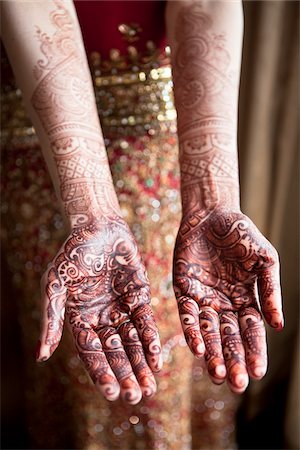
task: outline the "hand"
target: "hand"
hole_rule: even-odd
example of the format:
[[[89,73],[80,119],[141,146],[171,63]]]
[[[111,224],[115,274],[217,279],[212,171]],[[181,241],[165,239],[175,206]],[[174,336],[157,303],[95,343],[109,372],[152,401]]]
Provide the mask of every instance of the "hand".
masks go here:
[[[216,384],[223,383],[226,377],[231,390],[240,393],[246,389],[250,377],[257,379],[263,378],[267,368],[267,359],[265,329],[260,310],[269,325],[279,330],[283,327],[278,255],[276,251],[260,232],[249,218],[240,212],[235,212],[224,210],[214,210],[207,217],[201,210],[183,218],[176,241],[174,257],[174,288],[178,303],[180,318],[187,343],[195,356],[202,357],[204,353],[209,375]]]
[[[152,371],[159,371],[162,365],[160,342],[152,311],[149,305],[150,295],[148,278],[133,236],[125,222],[119,216],[92,223],[73,231],[43,277],[42,286],[44,301],[44,313],[40,347],[37,357],[38,362],[49,358],[58,345],[61,338],[65,312],[68,325],[72,332],[79,355],[92,379],[108,400],[115,400],[120,394],[127,403],[136,404],[143,396],[152,396],[156,390],[156,384]]]

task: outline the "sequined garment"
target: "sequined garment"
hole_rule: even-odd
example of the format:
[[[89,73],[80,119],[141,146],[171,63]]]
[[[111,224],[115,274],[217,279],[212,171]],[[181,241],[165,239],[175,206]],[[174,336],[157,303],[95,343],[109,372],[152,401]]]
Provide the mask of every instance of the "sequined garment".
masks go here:
[[[147,57],[137,61],[134,54],[126,61],[113,51],[110,63],[102,63],[99,54],[91,54],[91,69],[94,81],[96,98],[115,186],[123,214],[135,236],[147,267],[152,290],[152,304],[158,323],[163,345],[164,368],[157,377],[158,391],[156,396],[135,406],[126,405],[120,401],[108,403],[96,392],[77,356],[70,337],[65,333],[62,343],[51,360],[45,364],[37,365],[32,357],[39,329],[39,286],[41,274],[56,253],[66,233],[49,176],[33,129],[24,111],[20,92],[11,80],[4,84],[2,94],[2,110],[5,121],[2,125],[2,240],[14,284],[19,294],[18,305],[26,363],[26,417],[32,448],[80,448],[85,450],[136,449],[174,450],[195,449],[234,449],[234,416],[238,401],[226,386],[214,386],[207,377],[203,363],[192,358],[183,338],[172,287],[172,256],[175,238],[181,216],[179,192],[179,174],[175,108],[173,102],[171,72],[166,53],[162,54],[149,44]],[[3,61],[4,70],[8,62]]]

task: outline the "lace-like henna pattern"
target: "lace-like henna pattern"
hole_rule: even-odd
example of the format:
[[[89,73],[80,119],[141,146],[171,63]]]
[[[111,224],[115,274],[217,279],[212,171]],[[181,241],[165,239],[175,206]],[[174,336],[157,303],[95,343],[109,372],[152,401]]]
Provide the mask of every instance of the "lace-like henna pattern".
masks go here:
[[[250,219],[240,212],[237,151],[236,147],[239,62],[236,52],[227,43],[229,34],[236,47],[243,37],[239,31],[232,32],[227,21],[220,18],[228,6],[219,5],[223,12],[216,11],[216,21],[207,2],[189,2],[177,11],[177,22],[172,50],[175,97],[178,119],[181,178],[181,188],[183,216],[177,238],[174,255],[174,287],[184,334],[191,351],[198,357],[205,355],[208,372],[215,383],[222,383],[226,376],[232,391],[242,392],[248,384],[248,377],[261,378],[265,373],[267,364],[265,331],[259,310],[256,294],[256,284],[259,291],[262,311],[269,324],[278,329],[282,328],[282,320],[278,256],[271,244],[262,236]],[[218,28],[220,23],[226,27],[226,34]]]
[[[54,0],[56,8],[50,15],[50,20],[55,30],[51,37],[37,28],[37,35],[43,57],[37,62],[34,72],[38,84],[32,96],[32,104],[49,139],[60,189],[60,197],[73,230],[44,277],[44,321],[38,361],[49,358],[59,343],[63,328],[64,316],[73,335],[79,355],[92,379],[108,400],[115,400],[120,394],[125,401],[135,405],[143,396],[151,396],[157,391],[153,371],[160,370],[162,363],[160,344],[157,330],[149,303],[150,295],[148,278],[134,239],[128,227],[120,216],[120,212],[112,181],[98,117],[90,75],[79,33],[79,28],[74,23],[67,5],[59,0]]]
[[[73,137],[55,139],[52,143],[52,148],[57,168],[60,181],[61,198],[64,204],[67,216],[72,218],[72,220],[75,224],[88,223],[91,217],[96,217],[99,212],[107,216],[113,211],[119,213],[118,205],[113,185],[111,179],[111,175],[105,154],[100,151],[101,143],[93,138],[85,138],[73,136]]]
[[[38,61],[34,70],[38,83],[31,100],[33,105],[49,138],[60,184],[60,196],[65,209],[66,215],[70,220],[72,227],[79,226],[88,223],[100,214],[108,216],[112,214],[120,214],[119,208],[112,181],[103,139],[98,117],[90,74],[86,61],[86,56],[70,13],[61,0],[54,0],[56,8],[50,15],[50,19],[56,30],[52,37],[38,29],[36,35],[39,41],[43,58]]]
[[[232,67],[231,57],[226,47],[226,39],[224,34],[216,34],[213,25],[213,19],[203,12],[201,2],[195,2],[182,8],[178,15],[178,19],[175,38],[178,42],[173,60],[173,67],[176,106],[178,113],[178,128],[180,156],[182,203],[184,213],[193,212],[201,209],[211,209],[221,202],[230,205],[235,205],[239,203],[237,156],[235,139],[236,131],[236,107],[233,100],[236,96],[238,85],[237,74],[233,72]]]
[[[117,398],[120,389],[122,397],[130,403],[136,404],[142,396],[152,396],[156,390],[156,385],[152,370],[157,371],[161,366],[161,351],[157,329],[149,303],[150,293],[148,279],[133,237],[128,227],[123,220],[117,217],[110,218],[75,229],[62,248],[48,272],[46,283],[45,313],[47,317],[40,352],[40,360],[45,360],[50,356],[60,341],[63,324],[63,313],[65,305],[67,322],[73,334],[79,355],[93,380],[108,399]]]

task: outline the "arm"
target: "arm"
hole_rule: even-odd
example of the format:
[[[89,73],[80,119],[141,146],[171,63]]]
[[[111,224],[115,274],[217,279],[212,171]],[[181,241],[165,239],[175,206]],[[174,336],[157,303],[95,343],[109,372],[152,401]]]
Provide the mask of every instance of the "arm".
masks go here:
[[[152,371],[158,371],[161,365],[161,355],[158,335],[150,305],[149,281],[134,239],[127,225],[122,218],[113,185],[96,108],[92,84],[80,31],[73,2],[51,1],[20,2],[14,1],[2,2],[3,22],[3,39],[19,85],[36,131],[70,230],[69,236],[43,276],[42,291],[44,302],[41,342],[37,358],[39,362],[48,359],[57,347],[61,338],[65,314],[67,324],[73,335],[79,355],[94,382],[110,401],[121,395],[128,403],[137,403],[143,394],[147,397],[155,392],[155,381]]]
[[[179,1],[168,4],[168,26],[169,38],[172,50],[172,61],[176,107],[178,115],[178,133],[180,148],[181,187],[183,214],[186,215],[196,209],[210,210],[222,204],[239,211],[239,191],[237,153],[237,130],[238,98],[243,26],[241,2],[203,1],[190,2]]]
[[[232,391],[243,392],[248,384],[248,375],[259,380],[265,373],[267,365],[265,334],[260,308],[269,324],[278,329],[283,327],[278,256],[275,250],[254,225],[240,210],[237,150],[238,98],[243,30],[242,4],[238,1],[169,1],[167,11],[167,26],[171,48],[175,98],[178,120],[179,155],[181,175],[182,210],[183,216],[176,243],[174,257],[174,286],[183,328],[188,344],[195,355],[199,357],[205,354],[209,374],[215,383],[221,383],[227,378]]]
[[[60,203],[70,229],[90,222],[102,215],[121,215],[113,186],[95,103],[93,89],[80,30],[72,2],[45,2],[41,1],[29,2],[3,1],[3,39],[11,61],[18,84],[22,90],[24,100],[39,138],[44,156],[50,171]]]

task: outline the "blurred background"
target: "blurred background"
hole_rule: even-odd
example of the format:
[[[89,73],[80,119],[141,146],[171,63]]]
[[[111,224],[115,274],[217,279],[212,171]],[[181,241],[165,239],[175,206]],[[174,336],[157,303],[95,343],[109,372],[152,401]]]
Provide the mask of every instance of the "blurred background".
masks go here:
[[[239,448],[256,449],[299,449],[299,253],[299,2],[287,1],[244,1],[245,25],[244,45],[240,97],[240,128],[239,143],[242,207],[277,249],[280,255],[283,299],[286,325],[283,333],[277,334],[268,329],[269,355],[269,367],[267,377],[259,383],[252,383],[243,400],[238,417],[237,427]]]
[[[244,1],[245,27],[240,97],[239,145],[241,190],[243,211],[250,217],[278,250],[281,262],[282,287],[286,325],[281,334],[268,330],[269,354],[269,368],[267,376],[261,381],[252,383],[242,398],[236,420],[236,435],[237,447],[241,449],[299,449],[299,333],[298,329],[299,317],[299,125],[299,1]],[[3,249],[1,270],[2,282],[2,350],[1,355],[2,409],[2,448],[29,449],[24,404],[26,385],[23,375],[24,358],[35,357],[22,352],[21,333],[17,319],[19,295],[14,286],[7,262],[9,255]]]

